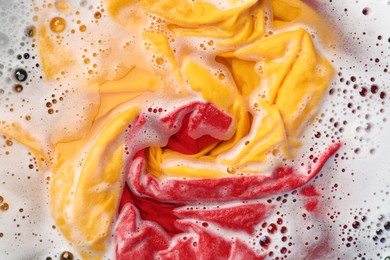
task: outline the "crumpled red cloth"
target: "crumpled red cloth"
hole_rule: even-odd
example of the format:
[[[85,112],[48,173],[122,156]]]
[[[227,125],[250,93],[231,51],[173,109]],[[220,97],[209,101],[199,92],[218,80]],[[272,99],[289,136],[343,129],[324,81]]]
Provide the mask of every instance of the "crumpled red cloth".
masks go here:
[[[116,254],[117,259],[236,259],[264,259],[265,254],[258,254],[254,248],[248,246],[245,241],[241,241],[238,234],[233,240],[223,236],[224,231],[234,234],[245,233],[253,236],[255,230],[255,226],[266,219],[274,209],[272,205],[260,203],[241,203],[247,201],[264,198],[276,194],[293,190],[306,184],[319,172],[325,163],[339,148],[341,144],[334,144],[324,151],[320,157],[303,172],[298,172],[292,167],[280,168],[269,174],[211,179],[175,179],[169,178],[161,180],[145,172],[145,159],[143,151],[138,151],[129,163],[127,175],[127,182],[119,208],[120,213],[115,230]],[[210,104],[195,102],[177,109],[161,119],[161,123],[169,129],[175,127],[179,129],[168,141],[167,148],[187,154],[196,153],[205,147],[218,141],[228,130],[232,122],[232,118]],[[190,208],[186,205],[195,205],[200,202],[220,203],[219,208]],[[305,196],[317,195],[311,187],[301,192]],[[203,135],[195,136],[200,132],[198,128],[209,129]],[[145,123],[145,117],[140,116],[139,122],[134,125],[141,125]]]

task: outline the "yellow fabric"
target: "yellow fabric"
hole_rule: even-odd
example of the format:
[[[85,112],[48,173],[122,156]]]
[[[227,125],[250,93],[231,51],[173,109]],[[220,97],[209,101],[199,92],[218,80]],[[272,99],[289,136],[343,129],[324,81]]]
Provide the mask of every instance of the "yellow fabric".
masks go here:
[[[201,94],[205,100],[214,104],[218,107],[226,109],[232,105],[234,98],[234,93],[232,87],[222,82],[210,72],[208,68],[196,62],[188,61],[183,67],[185,78],[186,78],[191,89]]]
[[[231,63],[232,69],[232,73],[234,77],[238,89],[242,96],[247,96],[251,94],[253,90],[257,88],[259,85],[260,78],[255,69],[256,62],[247,61],[239,59],[232,59]]]
[[[108,6],[108,12],[113,16],[117,16],[123,8],[124,8],[136,2],[135,0],[110,0]]]
[[[186,90],[183,84],[182,75],[180,74],[176,59],[170,47],[169,41],[166,35],[159,33],[152,33],[144,32],[142,36],[146,42],[151,44],[150,51],[154,54],[155,57],[152,62],[153,63],[165,66],[174,73],[180,84],[179,86],[175,85],[176,86],[167,86],[165,91],[172,92],[172,94],[185,94]],[[159,64],[158,61],[159,59],[163,64]]]
[[[101,255],[106,249],[105,242],[110,233],[111,226],[120,197],[122,186],[122,168],[124,157],[124,143],[122,139],[123,131],[135,118],[139,113],[139,108],[133,108],[119,114],[101,129],[94,129],[86,138],[72,142],[56,144],[56,158],[54,164],[54,171],[50,193],[52,213],[59,228],[66,237],[87,256],[90,251],[94,252],[91,257],[95,254]],[[87,156],[84,161],[82,156],[83,152],[87,152]],[[88,148],[88,144],[92,142],[92,146]],[[79,150],[78,146],[84,148]]]
[[[301,9],[288,4],[286,1],[274,0],[272,2],[273,16],[275,20],[287,21],[291,21],[295,19],[300,16],[301,12]]]
[[[157,91],[161,87],[156,76],[147,71],[144,70],[137,67],[133,67],[125,76],[117,80],[108,81],[102,84],[99,89],[101,100],[99,110],[95,120],[96,120],[103,116],[108,114],[112,109],[120,105],[141,95],[146,92],[152,92]]]
[[[144,33],[143,36],[145,40],[151,42],[152,46],[152,52],[158,54],[156,55],[161,55],[166,58],[167,58],[172,67],[172,69],[176,69],[177,65],[173,54],[171,49],[167,38],[165,35],[156,33]]]
[[[241,166],[247,163],[252,162],[260,162],[265,161],[267,156],[277,147],[283,150],[281,151],[286,151],[286,135],[282,118],[277,107],[275,105],[271,105],[267,102],[261,100],[258,109],[264,113],[265,111],[265,116],[262,118],[260,123],[257,128],[252,128],[252,130],[255,134],[253,139],[247,144],[233,160],[229,161],[225,161],[226,164],[237,166]]]
[[[178,25],[170,23],[169,28],[178,35],[183,36],[200,36],[215,37],[225,39],[220,42],[220,45],[226,46],[238,44],[239,45],[246,44],[263,36],[265,32],[265,22],[264,18],[265,10],[265,5],[262,3],[255,3],[252,1],[248,5],[248,7],[243,9],[239,8],[222,12],[219,10],[214,12],[214,21],[209,23],[214,24],[218,26],[203,27],[199,25],[204,25],[203,20],[197,22],[198,27],[194,26],[191,22],[185,25],[181,21]],[[168,19],[170,18],[164,14],[158,14]],[[222,15],[223,19],[218,17]],[[208,12],[212,14],[211,10]],[[224,15],[220,14],[224,12]]]
[[[285,125],[288,137],[293,139],[299,137],[301,128],[310,118],[317,108],[334,74],[333,69],[329,62],[317,54],[310,37],[305,30],[300,29],[279,34],[257,42],[246,48],[236,51],[234,55],[239,58],[252,61],[261,60],[260,64],[262,68],[260,84],[261,99],[265,100],[271,104],[276,104],[280,111]]]
[[[53,79],[55,75],[59,74],[60,72],[65,70],[74,64],[74,59],[71,54],[63,49],[63,47],[56,43],[56,42],[47,32],[46,26],[42,25],[38,33],[38,37],[39,55],[41,62],[42,68],[44,72],[47,79]]]
[[[208,153],[212,156],[216,156],[233,148],[242,138],[248,134],[251,127],[251,114],[247,110],[247,108],[242,98],[236,97],[235,101],[230,111],[231,115],[236,119],[236,130],[233,136],[229,140],[222,142],[212,150]]]
[[[212,170],[208,168],[195,168],[187,166],[177,166],[175,167],[166,167],[164,170],[165,173],[173,177],[183,177],[183,176],[195,178],[214,178],[225,177],[228,175],[227,174],[217,170]]]
[[[147,172],[155,176],[156,177],[161,177],[163,173],[161,168],[162,154],[163,152],[161,147],[150,147],[147,151],[146,156],[146,160],[148,164],[147,165],[147,169],[146,167]]]
[[[7,136],[13,139],[19,143],[29,148],[35,157],[39,170],[44,171],[46,170],[46,166],[50,163],[49,157],[44,150],[35,137],[30,133],[26,131],[19,125],[15,123],[9,124],[3,121],[0,124],[0,133],[5,136]]]
[[[162,0],[158,1],[152,0],[140,0],[136,2],[145,9],[152,13],[159,15],[175,23],[194,25],[199,25],[223,22],[232,17],[237,17],[238,14],[256,4],[257,0],[252,0],[240,6],[227,10],[221,10],[212,4],[205,1],[177,0]],[[111,1],[108,0],[109,6],[111,5]]]

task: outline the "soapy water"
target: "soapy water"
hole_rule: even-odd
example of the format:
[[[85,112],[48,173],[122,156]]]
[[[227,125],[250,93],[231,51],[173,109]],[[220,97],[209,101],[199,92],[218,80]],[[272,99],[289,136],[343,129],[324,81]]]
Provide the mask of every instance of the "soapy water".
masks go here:
[[[305,147],[315,151],[335,140],[343,142],[343,146],[325,166],[317,177],[303,188],[284,194],[280,194],[254,202],[266,203],[277,207],[275,213],[257,226],[256,237],[243,237],[249,245],[258,252],[264,252],[272,259],[383,259],[390,254],[390,227],[389,167],[386,155],[390,153],[389,132],[389,77],[390,34],[387,13],[390,9],[388,1],[358,1],[351,3],[337,1],[307,1],[325,16],[334,24],[339,36],[335,49],[322,50],[327,58],[331,60],[337,72],[320,112],[305,134]],[[54,132],[70,124],[63,119],[76,120],[83,116],[80,107],[73,106],[86,99],[93,100],[88,95],[81,97],[58,88],[52,83],[45,82],[34,39],[30,36],[35,14],[31,3],[24,1],[0,1],[0,99],[1,119],[14,117],[31,124],[31,128],[38,132]],[[36,159],[26,148],[5,137],[0,152],[0,215],[0,257],[8,259],[59,259],[63,252],[72,250],[55,226],[48,210],[48,175],[39,173]],[[80,0],[76,5],[82,14],[92,17],[104,4]],[[297,161],[313,160],[312,154],[305,152]],[[79,16],[88,30],[94,26]],[[195,206],[211,208],[217,206],[208,204]],[[106,259],[114,259],[108,253]],[[79,30],[84,30],[80,23]]]

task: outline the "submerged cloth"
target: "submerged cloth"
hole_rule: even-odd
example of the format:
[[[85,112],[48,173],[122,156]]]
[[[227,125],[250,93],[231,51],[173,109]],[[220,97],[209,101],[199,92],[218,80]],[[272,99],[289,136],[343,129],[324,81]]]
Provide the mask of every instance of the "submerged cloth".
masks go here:
[[[226,5],[217,6],[206,1],[168,0],[106,0],[109,17],[128,30],[138,30],[141,36],[135,48],[149,59],[150,66],[142,66],[131,60],[127,71],[114,79],[101,79],[99,85],[100,103],[96,114],[91,113],[91,125],[76,137],[54,142],[53,174],[50,191],[51,211],[59,229],[85,259],[100,259],[107,249],[107,242],[113,233],[115,240],[117,259],[262,259],[262,255],[237,236],[232,240],[223,233],[253,235],[255,226],[272,213],[272,206],[257,202],[243,203],[301,187],[316,175],[329,157],[339,148],[338,144],[327,147],[314,163],[307,163],[300,170],[288,161],[296,156],[304,130],[310,124],[333,77],[333,69],[329,62],[318,53],[306,28],[310,25],[320,39],[324,25],[315,12],[299,0],[245,1],[226,1]],[[43,68],[47,78],[53,78],[64,66],[75,66],[66,54],[58,56],[53,38],[43,25],[40,30],[38,40]],[[2,132],[26,144],[43,160],[50,161],[42,150],[37,148],[33,138],[24,138],[23,132],[11,125],[4,128]],[[199,203],[219,204],[216,208],[199,209],[195,207]]]

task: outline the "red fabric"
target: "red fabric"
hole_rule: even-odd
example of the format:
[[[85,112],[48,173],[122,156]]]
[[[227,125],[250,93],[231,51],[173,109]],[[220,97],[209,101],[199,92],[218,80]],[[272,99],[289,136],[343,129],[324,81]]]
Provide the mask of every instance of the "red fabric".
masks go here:
[[[187,210],[177,209],[173,213],[181,219],[196,219],[202,221],[211,222],[217,224],[223,228],[229,229],[237,231],[244,231],[250,234],[254,234],[254,226],[264,220],[272,209],[272,207],[264,204],[257,203],[255,204],[248,204],[231,207],[224,208],[220,209],[208,210]]]
[[[169,244],[169,237],[163,229],[153,222],[143,221],[140,217],[138,211],[135,206],[130,203],[127,203],[123,210],[118,223],[119,224],[115,231],[116,247],[116,257],[118,260],[122,260],[140,259],[140,255],[144,260],[155,260],[154,255],[159,251],[168,248]]]
[[[182,119],[180,129],[177,133],[170,137],[167,147],[175,151],[185,154],[196,154],[204,148],[219,141],[217,138],[210,136],[210,134],[215,134],[219,132],[226,132],[229,128],[232,122],[232,118],[228,115],[222,112],[209,103],[194,102],[186,106],[184,106],[165,117],[161,119],[161,122],[171,128],[174,127],[178,127],[178,120]],[[208,129],[205,134],[203,129]]]
[[[201,201],[206,202],[225,202],[235,200],[246,200],[263,198],[277,193],[289,191],[302,186],[312,179],[320,170],[329,157],[335,153],[339,148],[341,144],[335,144],[328,148],[315,164],[311,165],[306,172],[300,173],[291,168],[278,169],[272,174],[255,175],[249,176],[220,178],[216,179],[169,179],[162,182],[158,179],[148,174],[143,171],[144,159],[140,157],[135,158],[128,172],[128,183],[136,193],[164,202],[168,202],[185,203]]]
[[[304,172],[299,172],[290,167],[280,168],[269,174],[211,179],[168,179],[160,180],[145,172],[145,159],[143,151],[136,153],[128,164],[127,182],[119,208],[120,214],[115,231],[116,255],[118,259],[198,259],[207,260],[222,259],[237,260],[264,259],[265,255],[259,255],[244,242],[238,239],[239,235],[233,240],[224,237],[223,232],[228,231],[232,234],[245,232],[250,235],[255,235],[255,226],[264,221],[273,210],[273,206],[261,203],[243,204],[241,201],[259,199],[283,192],[287,192],[305,185],[319,172],[325,163],[339,148],[341,144],[336,144],[331,146],[312,164]],[[228,136],[232,118],[219,110],[212,105],[199,102],[194,102],[177,109],[160,120],[161,125],[168,131],[178,129],[170,138],[166,147],[176,151],[188,154],[196,153],[202,149]],[[306,210],[315,210],[319,201],[315,198],[319,195],[314,186],[309,186],[301,190],[300,194],[309,198],[305,203]],[[199,202],[208,202],[217,203],[237,201],[219,209],[187,209],[185,205],[191,204],[195,205]],[[146,123],[147,117],[141,115],[134,126],[129,132],[127,141],[130,145],[142,127]]]
[[[199,138],[195,139],[189,136],[189,129],[188,125],[190,116],[188,113],[184,118],[182,127],[177,133],[169,138],[169,141],[166,147],[172,150],[185,154],[196,154],[204,148],[214,143],[218,142],[218,139],[213,138],[209,135],[205,135]]]
[[[243,243],[240,240],[236,239],[231,250],[231,252],[229,260],[261,260],[265,258],[265,255],[256,255],[253,250],[249,248]]]
[[[194,244],[197,243],[196,239],[192,236],[189,238],[186,237],[178,239],[172,243],[172,244],[169,249],[158,252],[157,256],[163,260],[168,260],[187,259],[185,260],[197,259],[196,251],[194,249]]]
[[[207,129],[214,129],[220,131],[224,131],[230,127],[232,120],[230,116],[216,108],[215,106],[210,103],[192,102],[179,108],[174,111],[161,119],[162,123],[167,125],[169,128],[173,128],[177,126],[178,120],[182,120],[183,117],[190,112],[194,112],[190,121],[188,128],[190,133],[192,133],[200,128],[211,127]]]
[[[184,223],[182,228],[187,228],[188,232],[191,234],[190,230],[194,230],[193,231],[198,239],[194,241],[192,249],[197,257],[196,259],[212,260],[219,259],[228,259],[232,245],[230,241],[225,240],[221,237],[192,223]]]
[[[151,225],[148,221],[144,221],[137,216],[137,211],[135,207],[128,204],[124,209],[118,222],[115,239],[117,243],[117,259],[154,259],[173,260],[180,259],[193,260],[200,259],[204,260],[227,259],[243,259],[247,260],[264,259],[264,255],[257,255],[241,241],[237,239],[233,241],[226,240],[219,235],[209,231],[202,227],[190,222],[182,221],[178,226],[182,229],[183,233],[172,238],[168,239],[163,230],[157,226]],[[131,224],[135,221],[129,218],[137,219],[137,226]]]
[[[121,201],[120,212],[126,203],[129,203],[135,206],[139,211],[141,218],[145,220],[149,220],[154,222],[158,224],[169,234],[176,234],[182,231],[175,227],[175,222],[178,218],[173,211],[176,207],[183,206],[180,204],[174,204],[164,203],[150,199],[137,197],[132,194],[127,185],[126,185],[124,189]]]

